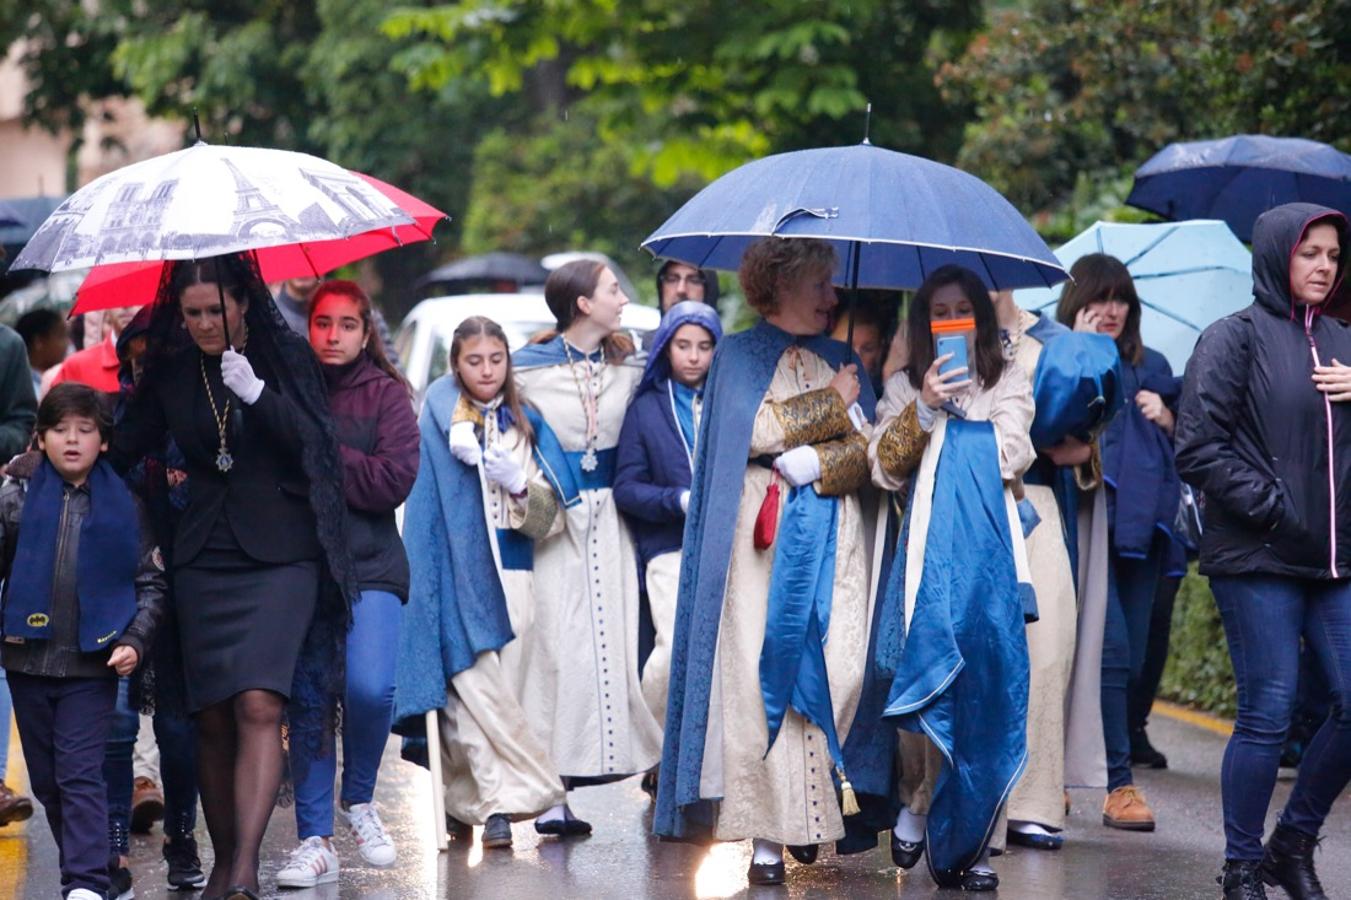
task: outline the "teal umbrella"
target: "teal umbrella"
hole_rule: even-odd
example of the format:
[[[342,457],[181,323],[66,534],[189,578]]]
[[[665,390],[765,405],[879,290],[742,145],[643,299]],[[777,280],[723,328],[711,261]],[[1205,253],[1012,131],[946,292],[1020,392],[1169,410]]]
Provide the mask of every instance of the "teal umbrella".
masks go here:
[[[1053,252],[1067,270],[1081,256],[1091,253],[1107,253],[1120,259],[1131,273],[1142,305],[1141,332],[1145,345],[1164,354],[1176,374],[1181,374],[1202,330],[1215,321],[1252,303],[1251,254],[1224,222],[1216,220],[1196,220],[1176,223],[1136,224],[1098,222]],[[1014,294],[1019,306],[1054,317],[1061,289],[1021,289]]]

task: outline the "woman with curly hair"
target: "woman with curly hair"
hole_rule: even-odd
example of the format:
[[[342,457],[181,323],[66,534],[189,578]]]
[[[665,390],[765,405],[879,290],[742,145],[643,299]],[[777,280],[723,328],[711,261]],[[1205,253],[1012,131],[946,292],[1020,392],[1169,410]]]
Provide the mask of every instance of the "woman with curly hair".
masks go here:
[[[820,845],[844,837],[844,816],[858,812],[841,751],[861,696],[871,619],[862,512],[856,491],[868,481],[866,432],[874,401],[869,385],[860,385],[858,357],[844,344],[825,335],[838,302],[831,281],[837,262],[831,246],[820,241],[767,238],[746,249],[739,274],[747,300],[763,316],[755,326],[720,342],[708,377],[686,522],[655,829],[659,835],[685,840],[754,840],[748,879],[753,885],[784,883],[783,845],[802,863],[814,862]]]

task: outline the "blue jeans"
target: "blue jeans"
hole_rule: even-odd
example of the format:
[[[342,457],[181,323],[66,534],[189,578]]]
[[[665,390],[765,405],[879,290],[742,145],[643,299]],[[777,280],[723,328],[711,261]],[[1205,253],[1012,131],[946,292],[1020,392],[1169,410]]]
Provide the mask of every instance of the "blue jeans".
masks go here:
[[[1130,559],[1112,553],[1101,667],[1101,701],[1109,791],[1134,783],[1130,766],[1130,706],[1131,688],[1140,679],[1147,651],[1151,614],[1163,564],[1160,540],[1156,540],[1149,556],[1144,559]]]
[[[345,705],[343,715],[343,764],[341,799],[346,806],[368,803],[372,800],[380,762],[390,734],[394,704],[395,670],[402,605],[397,595],[381,591],[363,591],[353,607],[353,625],[347,637]],[[309,761],[295,787],[297,830],[299,838],[333,835],[333,792],[336,773],[336,750],[331,744],[320,758]]]
[[[12,703],[4,668],[0,668],[0,782],[4,782],[7,775],[7,763],[10,740]]]
[[[170,838],[192,837],[195,829],[198,798],[196,766],[196,728],[193,720],[185,714],[174,714],[162,709],[156,709],[153,719],[153,727],[160,753],[160,778],[164,796],[164,835]]]
[[[139,714],[129,704],[129,678],[117,678],[116,704],[112,712],[111,727],[107,741],[103,765],[103,775],[106,786],[108,818],[108,836],[110,852],[115,855],[127,855],[129,851],[129,830],[133,785],[133,754],[139,728]]]
[[[1333,802],[1351,780],[1351,711],[1346,704],[1351,687],[1351,581],[1317,581],[1271,576],[1211,577],[1211,586],[1223,623],[1237,682],[1238,716],[1224,756],[1221,778],[1227,860],[1260,860],[1264,822],[1277,776],[1280,755],[1296,702],[1299,676],[1301,635],[1316,657],[1329,684],[1333,707],[1331,714],[1308,744],[1294,788],[1278,822],[1294,830],[1317,836]]]

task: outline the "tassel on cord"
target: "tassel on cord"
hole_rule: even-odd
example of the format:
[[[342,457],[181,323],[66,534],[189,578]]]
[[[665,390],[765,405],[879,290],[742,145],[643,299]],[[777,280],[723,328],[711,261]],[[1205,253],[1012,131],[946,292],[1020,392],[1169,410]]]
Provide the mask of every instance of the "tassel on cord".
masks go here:
[[[841,789],[841,811],[844,816],[852,816],[860,813],[860,809],[855,791],[843,772],[842,768],[837,767],[836,771],[840,779]]]

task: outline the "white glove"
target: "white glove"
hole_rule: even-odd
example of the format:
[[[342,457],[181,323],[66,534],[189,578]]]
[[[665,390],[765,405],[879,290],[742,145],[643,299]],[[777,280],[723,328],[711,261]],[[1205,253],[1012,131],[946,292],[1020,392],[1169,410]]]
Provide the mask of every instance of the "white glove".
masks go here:
[[[264,387],[264,382],[256,376],[247,358],[233,349],[226,349],[221,358],[221,373],[224,384],[230,390],[246,405],[253,405],[260,397]]]
[[[813,483],[821,477],[821,465],[819,455],[813,447],[804,445],[788,451],[778,456],[773,466],[790,485],[797,487]]]
[[[473,423],[468,421],[462,421],[452,425],[449,435],[449,448],[453,456],[467,466],[477,466],[482,456],[482,450],[476,436]]]
[[[868,422],[867,417],[859,403],[855,402],[848,409],[847,414],[855,428],[859,433],[864,433]]]
[[[681,492],[679,500],[682,512],[687,514],[690,500],[690,490],[685,490]]]
[[[500,447],[492,447],[483,456],[483,469],[488,480],[501,486],[513,495],[518,495],[525,491],[527,479],[525,470],[507,451]]]

